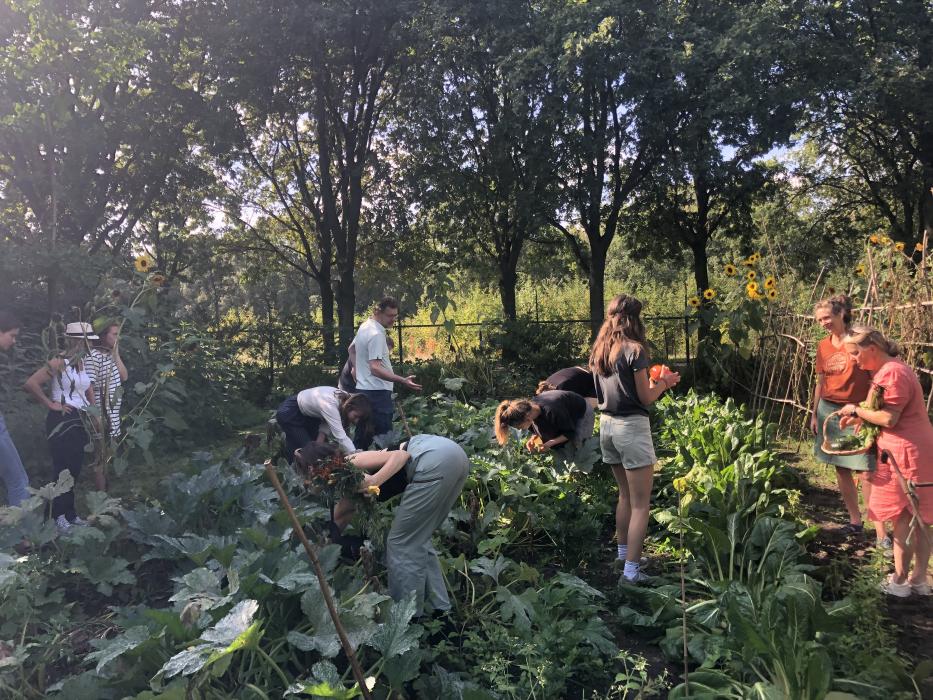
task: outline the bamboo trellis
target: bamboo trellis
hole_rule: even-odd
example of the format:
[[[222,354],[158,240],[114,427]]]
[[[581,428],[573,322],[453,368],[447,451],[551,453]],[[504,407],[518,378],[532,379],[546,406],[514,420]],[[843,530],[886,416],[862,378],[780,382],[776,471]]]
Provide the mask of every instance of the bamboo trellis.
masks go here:
[[[915,370],[921,382],[928,411],[933,403],[933,277],[927,235],[918,250],[901,251],[885,241],[869,245],[865,260],[857,269],[865,284],[860,307],[853,310],[853,323],[875,327],[902,347],[904,361]],[[826,275],[822,273],[810,291],[807,309],[773,308],[767,318],[765,330],[759,336],[756,356],[758,360],[753,386],[748,388],[753,409],[765,413],[787,433],[802,437],[806,434],[814,386],[813,360],[817,343],[822,335],[810,310],[816,301],[834,294],[825,281]]]

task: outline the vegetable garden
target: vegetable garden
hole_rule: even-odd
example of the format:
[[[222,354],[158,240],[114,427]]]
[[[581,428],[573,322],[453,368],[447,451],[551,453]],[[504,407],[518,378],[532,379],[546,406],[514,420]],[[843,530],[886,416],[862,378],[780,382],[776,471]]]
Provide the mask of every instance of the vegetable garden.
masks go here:
[[[659,469],[651,540],[658,578],[650,587],[617,586],[603,551],[615,487],[597,463],[594,444],[572,466],[489,440],[493,405],[470,406],[443,394],[409,400],[403,406],[413,430],[455,436],[474,464],[463,494],[438,539],[455,609],[447,622],[415,617],[414,601],[392,602],[382,590],[379,537],[393,503],[379,506],[367,525],[368,543],[358,561],[342,560],[338,545],[323,544],[322,528],[329,511],[308,497],[289,468],[278,470],[298,515],[315,541],[343,623],[358,653],[373,697],[475,698],[602,697],[910,698],[915,689],[910,661],[895,650],[875,598],[854,587],[849,597],[827,591],[805,545],[815,532],[803,524],[796,477],[776,451],[774,427],[730,402],[693,393],[659,402],[656,441],[667,450]],[[146,501],[122,500],[98,492],[87,494],[89,526],[60,537],[42,515],[44,501],[67,484],[47,485],[24,508],[2,510],[4,552],[28,538],[34,549],[21,556],[0,556],[0,638],[4,652],[0,672],[4,696],[90,698],[359,697],[315,577],[261,466],[239,452],[223,459],[202,452],[177,473],[169,474]]]

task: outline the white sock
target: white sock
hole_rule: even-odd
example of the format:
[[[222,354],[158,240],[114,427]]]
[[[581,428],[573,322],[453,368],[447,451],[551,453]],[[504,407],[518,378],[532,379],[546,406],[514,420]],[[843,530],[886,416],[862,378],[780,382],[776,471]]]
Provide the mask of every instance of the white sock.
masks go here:
[[[635,562],[626,560],[624,567],[623,574],[627,579],[632,579],[638,576],[640,566],[638,562]]]
[[[628,552],[627,544],[617,544],[617,558],[624,561],[627,556],[627,550]]]

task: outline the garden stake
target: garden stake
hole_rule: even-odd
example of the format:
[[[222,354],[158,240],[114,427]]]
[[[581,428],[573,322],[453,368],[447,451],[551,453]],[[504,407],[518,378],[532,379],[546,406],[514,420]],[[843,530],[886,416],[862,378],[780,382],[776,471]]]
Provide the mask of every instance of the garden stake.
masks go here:
[[[687,612],[685,594],[685,552],[683,542],[683,522],[679,528],[680,566],[680,573],[682,616],[683,649],[684,661],[684,683],[686,696],[689,697],[689,679],[688,656],[687,621]],[[679,493],[679,509],[683,514],[683,508],[682,504],[683,494]]]
[[[266,460],[264,465],[268,476],[281,502],[290,518],[293,530],[298,537],[310,559],[321,588],[322,593],[342,647],[350,663],[354,675],[364,700],[371,700],[371,696],[366,685],[364,674],[341,621],[320,562],[314,549],[304,532],[302,527],[277,476],[272,460]]]
[[[409,426],[406,415],[404,411],[400,402],[396,400],[395,405],[399,413],[403,423],[403,425],[409,439],[413,438],[413,434]]]

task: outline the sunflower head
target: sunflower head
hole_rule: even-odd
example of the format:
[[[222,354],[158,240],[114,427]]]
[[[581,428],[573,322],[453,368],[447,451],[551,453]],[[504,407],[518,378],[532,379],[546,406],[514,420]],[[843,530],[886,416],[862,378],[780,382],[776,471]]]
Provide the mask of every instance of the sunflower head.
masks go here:
[[[756,263],[755,262],[751,257],[749,257],[742,261],[742,265],[749,267],[754,267]]]
[[[735,265],[731,263],[729,263],[724,266],[724,271],[727,276],[732,277],[736,275],[738,271]]]
[[[923,242],[919,242],[915,244],[915,251],[918,252],[923,252],[924,248]]]
[[[708,300],[712,300],[717,296],[717,292],[711,288],[707,288],[703,293],[704,299]]]
[[[757,278],[757,274],[755,270],[748,270],[745,276],[748,281],[753,281]]]
[[[771,288],[766,291],[765,296],[770,301],[775,301],[778,297],[778,292],[776,288]]]
[[[150,276],[149,280],[154,286],[159,287],[163,286],[167,281],[165,276],[159,273],[157,273]]]
[[[761,260],[762,256],[759,252],[756,252],[749,256],[749,260],[751,260],[753,264],[757,264]]]
[[[747,283],[746,288],[747,293],[751,296],[759,292],[759,286],[756,281],[751,281]]]
[[[776,288],[776,280],[773,275],[769,275],[764,281],[764,285],[763,285],[765,289],[771,289]]]
[[[688,299],[688,305],[695,309],[699,308],[701,304],[700,298],[697,296],[693,296]]]
[[[865,265],[861,263],[855,267],[854,271],[856,275],[860,276],[864,276],[866,272]]]
[[[899,252],[903,252],[905,249],[905,244],[902,242],[896,242],[894,245],[895,250]]]
[[[135,269],[141,273],[149,272],[154,266],[154,261],[148,254],[144,254],[137,257],[134,262]]]
[[[883,235],[880,239],[880,244],[883,245],[889,245],[892,243],[892,239],[888,236],[887,235]]]
[[[869,236],[869,242],[875,245],[879,244],[881,237],[879,234],[873,234]]]

